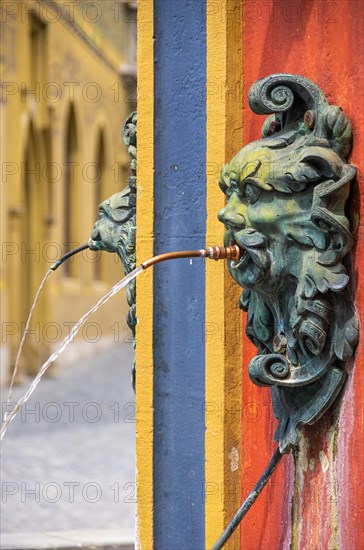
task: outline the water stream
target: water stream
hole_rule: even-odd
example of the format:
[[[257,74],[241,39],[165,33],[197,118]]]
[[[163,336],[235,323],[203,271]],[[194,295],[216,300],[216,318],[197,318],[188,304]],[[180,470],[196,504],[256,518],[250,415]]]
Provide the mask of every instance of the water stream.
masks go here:
[[[53,272],[50,268],[46,273],[38,289],[27,320],[18,351],[11,379],[7,401],[7,406],[10,402],[12,397],[12,392],[15,379],[18,371],[18,367],[22,351],[29,328],[33,313],[42,291],[48,278]],[[6,412],[5,421],[7,414]]]
[[[60,345],[43,364],[24,396],[16,403],[15,407],[10,413],[6,413],[3,424],[0,431],[0,440],[2,440],[6,432],[9,425],[15,417],[22,406],[30,397],[50,365],[61,355],[66,348],[73,340],[81,327],[88,319],[91,315],[95,312],[113,296],[146,269],[158,263],[173,259],[190,258],[190,264],[192,264],[192,257],[209,258],[213,260],[222,260],[227,259],[237,261],[241,256],[241,250],[236,244],[228,247],[224,247],[216,246],[198,250],[187,250],[170,252],[154,256],[145,261],[127,275],[120,281],[113,286],[110,291],[101,298],[88,312],[83,315],[73,327],[68,336],[64,339]],[[18,366],[21,353],[34,309],[40,294],[51,272],[55,270],[66,260],[71,256],[89,247],[91,243],[87,243],[63,255],[50,269],[46,274],[38,290],[28,318],[17,356],[8,396],[7,405],[11,402],[12,389]]]
[[[110,291],[101,298],[89,311],[85,313],[73,327],[68,336],[64,339],[60,345],[43,364],[27,391],[19,400],[12,411],[7,416],[4,420],[4,424],[1,428],[0,435],[0,440],[2,440],[10,424],[21,408],[23,404],[25,404],[32,394],[50,365],[58,358],[72,341],[82,326],[94,312],[95,312],[113,296],[134,279],[143,271],[143,266],[140,265],[112,287]],[[46,281],[50,273],[48,272],[42,282],[41,286],[38,291],[35,301],[36,302],[39,296],[40,292]],[[24,332],[22,342],[25,338],[27,327]],[[18,356],[20,357],[21,348],[19,349]],[[30,318],[34,308],[33,306],[30,314]]]

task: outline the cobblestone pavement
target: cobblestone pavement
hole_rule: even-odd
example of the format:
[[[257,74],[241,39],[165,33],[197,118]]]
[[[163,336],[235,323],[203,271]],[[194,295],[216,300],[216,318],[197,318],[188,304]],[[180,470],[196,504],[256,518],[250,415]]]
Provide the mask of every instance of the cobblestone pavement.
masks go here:
[[[123,344],[101,352],[77,365],[58,370],[56,377],[43,379],[22,411],[10,426],[2,443],[1,470],[2,500],[1,505],[1,521],[2,533],[21,538],[27,533],[102,530],[132,532],[135,519],[135,402],[130,383],[130,368],[134,352],[130,345]],[[13,399],[17,400],[26,391],[27,383],[15,389]]]

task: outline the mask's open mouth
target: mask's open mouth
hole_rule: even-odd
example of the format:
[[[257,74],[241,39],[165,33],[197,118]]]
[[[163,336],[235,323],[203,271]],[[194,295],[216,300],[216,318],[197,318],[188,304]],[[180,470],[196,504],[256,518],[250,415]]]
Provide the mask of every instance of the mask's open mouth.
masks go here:
[[[229,264],[232,269],[246,269],[250,263],[250,259],[258,270],[265,270],[270,264],[270,258],[267,251],[268,243],[268,239],[262,234],[256,231],[255,229],[249,227],[235,233],[231,232],[226,234],[225,241],[231,245],[237,247],[241,254],[239,258]]]
[[[99,242],[94,240],[91,237],[88,242],[88,245],[91,250],[97,251],[99,247]]]
[[[242,264],[244,260],[247,255],[247,250],[240,245],[235,239],[232,235],[229,241],[229,245],[232,246],[236,246],[239,248],[240,252],[240,257],[238,261],[232,260],[230,263],[231,268],[234,269],[238,269]]]
[[[247,254],[246,251],[245,251],[241,257],[237,262],[233,260],[230,265],[232,269],[239,269],[242,265],[244,261]]]

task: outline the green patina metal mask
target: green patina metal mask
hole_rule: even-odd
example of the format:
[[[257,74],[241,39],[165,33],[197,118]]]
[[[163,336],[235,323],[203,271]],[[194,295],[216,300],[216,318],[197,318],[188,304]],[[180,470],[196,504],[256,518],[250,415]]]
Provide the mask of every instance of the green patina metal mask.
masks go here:
[[[219,217],[226,227],[225,245],[237,244],[246,252],[238,263],[228,262],[229,271],[237,283],[244,288],[240,302],[242,309],[248,312],[247,335],[258,348],[258,354],[249,364],[249,375],[256,385],[271,387],[274,409],[280,424],[275,437],[279,442],[281,452],[287,452],[297,444],[301,425],[315,423],[336,399],[346,379],[345,364],[352,355],[358,339],[358,322],[349,290],[349,278],[344,259],[354,243],[346,210],[351,183],[357,171],[347,160],[351,145],[351,123],[339,107],[331,106],[320,89],[308,79],[296,75],[275,74],[257,81],[251,88],[249,94],[249,105],[256,114],[270,114],[263,126],[263,138],[244,147],[223,170],[219,183],[228,200]]]
[[[131,174],[128,185],[123,191],[116,193],[99,205],[99,217],[94,226],[88,246],[93,250],[99,250],[117,253],[121,261],[125,275],[131,272],[136,266],[136,189],[137,135],[137,112],[132,112],[127,118],[124,124],[122,137],[131,158]],[[137,321],[136,312],[136,284],[134,279],[127,285],[126,292],[127,302],[130,307],[127,318],[127,323],[132,332],[134,349],[136,344],[135,334]],[[132,383],[135,390],[135,360],[132,369]]]

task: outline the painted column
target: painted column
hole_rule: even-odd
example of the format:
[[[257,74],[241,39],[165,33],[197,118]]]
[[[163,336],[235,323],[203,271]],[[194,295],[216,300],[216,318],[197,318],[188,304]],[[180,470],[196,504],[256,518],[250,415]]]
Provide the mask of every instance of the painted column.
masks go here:
[[[211,547],[240,503],[241,411],[241,316],[238,306],[240,290],[228,274],[224,262],[180,261],[156,267],[137,280],[137,312],[139,321],[137,335],[137,475],[138,497],[138,545],[145,550],[156,548],[193,548],[197,550]],[[224,205],[224,197],[217,184],[221,168],[241,146],[241,1],[195,2],[144,0],[138,7],[138,146],[137,261],[142,261],[154,253],[223,243],[224,226],[217,220],[217,213]],[[239,537],[238,531],[226,548],[235,548]]]
[[[295,456],[284,457],[272,480],[242,523],[241,549],[258,550],[265,548],[312,550],[331,549],[354,550],[364,547],[361,515],[363,508],[362,471],[364,452],[362,428],[364,378],[363,373],[363,343],[358,346],[355,363],[347,369],[349,376],[341,399],[316,425],[306,427]],[[243,14],[244,134],[244,144],[260,137],[262,117],[252,114],[247,105],[247,91],[255,80],[272,73],[279,72],[301,74],[319,85],[332,103],[341,106],[353,124],[353,147],[351,160],[358,169],[356,200],[350,205],[348,213],[358,238],[356,253],[351,254],[352,275],[357,284],[356,301],[359,314],[363,319],[363,228],[357,217],[363,209],[362,192],[363,149],[364,61],[363,27],[364,19],[363,3],[352,0],[341,2],[315,0],[311,2],[243,2]],[[274,448],[272,441],[276,422],[271,408],[269,390],[255,386],[248,378],[247,366],[253,353],[252,345],[244,336],[243,405],[255,403],[256,417],[253,422],[243,415],[244,456],[241,495],[245,497],[262,472]]]
[[[153,550],[153,427],[153,270],[149,269],[137,281],[136,291],[138,324],[136,334],[136,389],[136,472],[137,494],[137,534],[136,547],[142,550]],[[137,265],[147,258],[153,256],[154,176],[154,71],[153,48],[153,0],[144,0],[138,4],[138,149],[137,176],[137,240],[136,255]]]
[[[297,73],[316,81],[332,102],[341,105],[354,124],[353,163],[361,169],[363,161],[363,48],[362,39],[363,5],[359,2],[334,3],[325,0],[306,3],[272,2],[145,0],[139,3],[138,91],[138,261],[156,253],[213,244],[222,238],[223,229],[214,218],[224,199],[215,186],[220,167],[241,148],[241,119],[245,144],[260,137],[261,119],[247,108],[247,90],[255,80],[273,72]],[[240,347],[240,317],[237,297],[241,290],[233,287],[222,264],[206,264],[196,261],[182,260],[158,266],[138,280],[137,412],[137,441],[139,546],[145,550],[209,548],[262,473],[275,448],[273,437],[276,425],[269,390],[255,387],[247,375],[247,365],[255,350],[245,337]],[[361,426],[363,377],[360,361],[363,352],[360,347],[340,405],[314,426],[306,429],[296,455],[284,457],[272,480],[242,523],[240,549],[280,548],[285,549],[361,548],[359,513],[362,509],[360,471],[364,454]],[[362,228],[358,223],[357,267],[361,265]],[[357,306],[362,314],[361,275],[358,269]],[[357,222],[360,201],[351,205],[353,223]],[[238,532],[227,548],[238,548]],[[240,350],[245,362],[240,380]],[[241,492],[236,487],[236,471],[241,478]],[[357,197],[360,193],[361,177],[359,173]]]
[[[226,262],[206,262],[206,269],[206,428],[205,443],[206,465],[205,511],[206,533],[206,548],[212,547],[240,505],[241,453],[241,379],[242,343],[241,312],[238,305],[241,291],[228,272]],[[206,98],[207,120],[206,130],[207,138],[207,163],[206,167],[207,199],[206,246],[222,242],[225,230],[223,224],[217,220],[217,212],[225,206],[225,198],[217,183],[222,168],[242,146],[242,89],[241,4],[241,0],[221,0],[207,3],[207,69]],[[235,550],[239,544],[239,528],[226,545],[226,550]]]
[[[205,456],[204,451],[205,352],[204,345],[205,305],[205,261],[179,260],[155,266],[154,271],[154,315],[153,331],[154,369],[154,547],[160,550],[204,549],[205,534],[203,493]],[[176,250],[204,248],[206,217],[206,107],[205,98],[206,74],[205,1],[185,1],[155,0],[154,5],[154,83],[154,157],[155,161],[154,184],[154,254]]]

